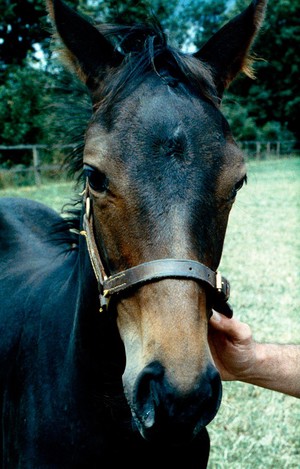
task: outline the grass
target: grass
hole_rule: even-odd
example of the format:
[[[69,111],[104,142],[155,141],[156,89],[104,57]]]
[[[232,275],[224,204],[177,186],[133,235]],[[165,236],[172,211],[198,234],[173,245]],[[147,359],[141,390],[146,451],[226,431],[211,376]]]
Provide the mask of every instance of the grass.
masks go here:
[[[36,200],[47,205],[51,207],[58,212],[61,212],[63,205],[71,201],[74,194],[73,185],[69,182],[57,182],[55,183],[44,184],[39,187],[35,186],[18,187],[8,188],[0,190],[0,196],[11,197],[23,197],[31,199]]]
[[[266,342],[289,343],[300,343],[300,313],[299,278],[300,254],[299,242],[300,224],[300,159],[286,159],[248,163],[248,185],[240,192],[230,217],[220,268],[221,272],[230,279],[232,291],[231,302],[237,317],[250,324],[256,340]],[[300,400],[246,384],[230,382],[224,384],[222,407],[217,416],[209,426],[212,446],[209,469],[300,469]]]
[[[255,338],[259,341],[283,343],[300,343],[300,313],[299,280],[300,250],[299,245],[300,221],[300,159],[292,158],[248,163],[248,185],[240,192],[230,217],[220,268],[221,272],[230,280],[232,290],[231,301],[236,316],[250,324]],[[225,382],[221,408],[215,419],[208,427],[211,438],[211,450],[209,469],[300,469],[300,400],[271,391],[238,382]],[[0,195],[21,196],[39,200],[59,211],[63,204],[70,199],[73,192],[71,183],[57,183],[38,188],[8,189],[0,191]]]

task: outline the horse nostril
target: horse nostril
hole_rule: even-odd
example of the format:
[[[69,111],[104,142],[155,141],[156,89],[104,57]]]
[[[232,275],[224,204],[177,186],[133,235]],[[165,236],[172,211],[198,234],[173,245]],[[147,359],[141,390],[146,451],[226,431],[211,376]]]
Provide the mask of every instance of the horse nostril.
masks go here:
[[[197,384],[187,393],[181,393],[178,388],[174,387],[167,378],[163,366],[158,362],[152,362],[141,372],[135,384],[133,396],[133,406],[136,423],[141,433],[146,439],[161,438],[168,438],[173,441],[181,441],[190,439],[205,427],[215,416],[220,406],[222,390],[220,375],[213,365],[209,365],[199,378]]]
[[[218,397],[220,393],[221,386],[221,382],[220,375],[217,369],[211,363],[207,368],[205,378],[208,382],[209,385],[211,389],[211,397]]]
[[[219,409],[221,403],[222,395],[222,387],[220,375],[216,368],[211,364],[207,367],[205,375],[203,374],[198,386],[198,390],[199,408],[198,406],[199,425],[203,427],[207,425],[215,416]]]
[[[202,395],[206,396],[213,402],[219,403],[221,399],[222,388],[220,375],[218,371],[213,364],[208,364],[206,371],[202,378]]]
[[[146,366],[139,377],[135,386],[134,397],[134,405],[136,408],[140,419],[145,427],[149,428],[155,424],[155,410],[159,405],[159,386],[157,386],[157,382],[162,380],[165,371],[159,362],[153,362]]]

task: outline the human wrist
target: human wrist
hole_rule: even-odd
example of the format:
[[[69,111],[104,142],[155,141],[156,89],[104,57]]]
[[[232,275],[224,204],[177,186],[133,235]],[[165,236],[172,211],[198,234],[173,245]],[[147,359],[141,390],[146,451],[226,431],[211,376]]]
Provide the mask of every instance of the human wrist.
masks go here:
[[[265,370],[267,359],[267,350],[264,344],[253,341],[251,345],[251,353],[249,354],[249,358],[247,363],[237,377],[238,381],[244,382],[252,384],[258,384],[260,380],[265,379]]]
[[[253,342],[253,347],[254,357],[252,366],[247,369],[240,380],[241,381],[258,386],[290,395],[295,397],[300,398],[300,347],[292,345],[266,344],[262,344]]]

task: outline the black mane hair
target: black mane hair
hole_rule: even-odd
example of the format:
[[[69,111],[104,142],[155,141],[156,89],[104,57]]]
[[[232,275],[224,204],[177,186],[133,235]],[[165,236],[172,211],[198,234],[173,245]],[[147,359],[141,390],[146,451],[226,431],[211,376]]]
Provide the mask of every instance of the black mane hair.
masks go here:
[[[114,44],[116,49],[124,56],[121,65],[110,74],[101,89],[102,95],[99,102],[96,106],[106,110],[133,90],[140,84],[147,74],[154,71],[159,76],[170,86],[175,86],[180,82],[186,84],[193,93],[199,95],[217,105],[219,101],[209,66],[197,59],[191,54],[184,53],[168,44],[167,37],[156,17],[152,17],[148,24],[139,24],[128,26],[105,24],[98,27],[99,31]]]

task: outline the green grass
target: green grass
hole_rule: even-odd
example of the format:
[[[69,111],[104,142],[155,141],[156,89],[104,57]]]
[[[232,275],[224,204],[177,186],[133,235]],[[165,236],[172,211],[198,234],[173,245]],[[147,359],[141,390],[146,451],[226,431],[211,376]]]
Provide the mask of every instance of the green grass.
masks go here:
[[[299,241],[300,225],[300,159],[293,158],[248,163],[248,184],[239,194],[230,216],[220,269],[222,273],[230,280],[232,292],[231,301],[236,316],[250,324],[255,338],[259,341],[285,343],[300,343],[300,316],[299,277],[300,255]],[[211,439],[211,454],[208,469],[300,469],[300,400],[271,391],[241,383],[224,383],[223,399],[220,411],[209,427]],[[45,203],[58,211],[73,193],[71,183],[58,183],[38,188],[8,189],[0,191],[0,195],[9,195],[33,198]]]
[[[232,290],[231,301],[236,317],[250,324],[256,340],[266,342],[289,343],[300,343],[300,297],[299,280],[300,252],[299,242],[300,224],[300,159],[285,159],[275,161],[253,162],[248,164],[248,184],[239,194],[230,217],[220,268],[221,272],[230,280]],[[223,398],[221,408],[217,416],[209,426],[212,446],[209,469],[300,469],[300,400],[274,392],[245,384],[244,383],[224,383]]]
[[[63,205],[71,201],[75,193],[72,183],[68,182],[59,182],[55,183],[47,184],[39,187],[34,186],[20,187],[16,187],[4,189],[0,190],[0,196],[11,197],[23,197],[31,199],[36,200],[49,206],[56,210],[56,211],[61,212]]]

